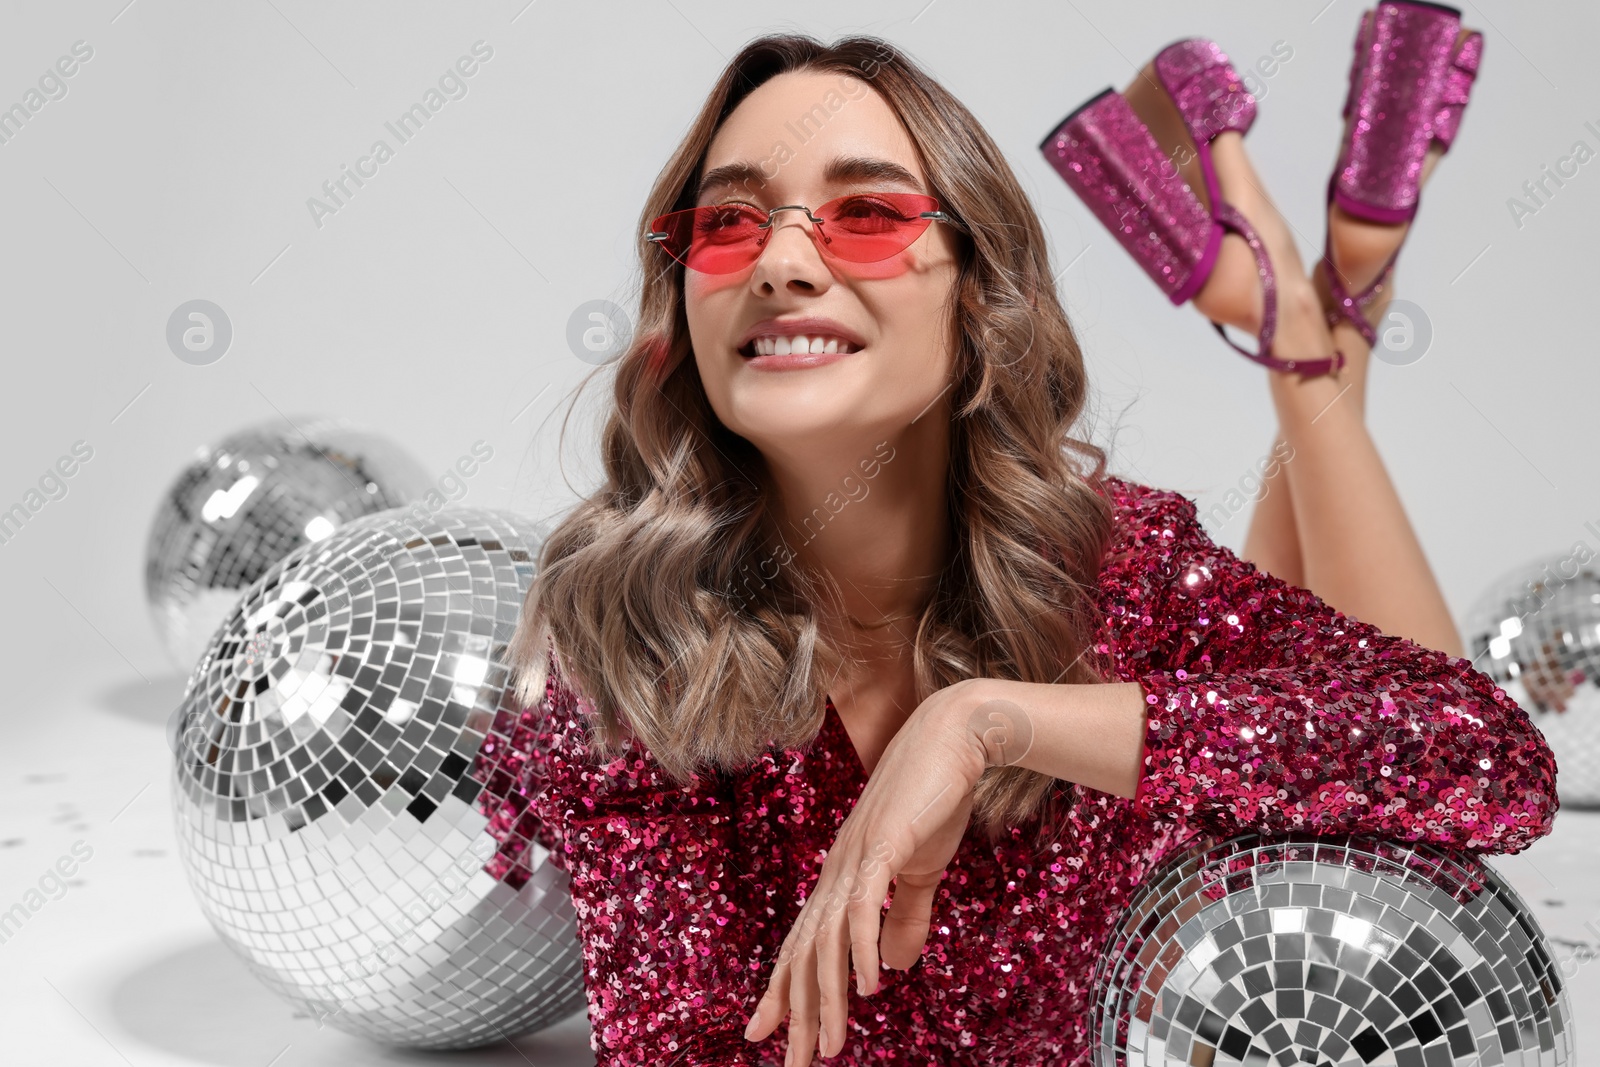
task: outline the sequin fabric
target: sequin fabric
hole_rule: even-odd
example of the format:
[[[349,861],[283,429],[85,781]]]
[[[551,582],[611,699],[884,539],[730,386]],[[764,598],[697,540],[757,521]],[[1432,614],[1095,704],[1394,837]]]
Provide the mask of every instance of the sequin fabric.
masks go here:
[[[1472,32],[1463,42],[1453,58],[1451,68],[1447,71],[1445,83],[1442,91],[1440,108],[1434,120],[1434,137],[1446,150],[1451,146],[1458,132],[1464,107],[1469,102],[1471,89],[1481,62],[1483,39],[1482,33]]]
[[[1482,34],[1472,34],[1457,49],[1458,16],[1427,4],[1383,3],[1363,18],[1358,32],[1346,116],[1353,118],[1336,172],[1340,201],[1363,216],[1401,222],[1416,211],[1424,156],[1436,136],[1448,148],[1455,135],[1481,55]]]
[[[1446,151],[1453,144],[1481,62],[1483,34],[1470,32],[1455,46],[1459,23],[1457,15],[1425,6],[1390,3],[1364,13],[1358,29],[1342,117],[1358,116],[1349,126],[1329,188],[1329,198],[1356,215],[1390,223],[1404,222],[1414,215],[1419,202],[1421,167],[1434,140]],[[1334,305],[1326,312],[1329,326],[1348,321],[1371,347],[1377,347],[1377,330],[1366,318],[1365,309],[1385,293],[1400,251],[1398,247],[1370,285],[1352,296],[1325,245],[1325,277]]]
[[[1174,304],[1184,303],[1200,290],[1213,269],[1226,228],[1240,234],[1256,258],[1264,309],[1256,352],[1237,343],[1220,324],[1213,324],[1225,342],[1251,360],[1276,370],[1315,375],[1338,369],[1344,362],[1341,352],[1316,360],[1283,360],[1272,353],[1276,308],[1274,268],[1256,231],[1242,214],[1223,200],[1209,145],[1224,129],[1247,133],[1256,116],[1256,103],[1219,45],[1206,38],[1188,38],[1166,46],[1152,61],[1158,80],[1184,123],[1189,139],[1170,159],[1124,96],[1109,89],[1073,111],[1039,147],[1046,159]],[[1209,210],[1181,176],[1179,157],[1191,153],[1198,159],[1210,205]]]
[[[1069,116],[1041,146],[1044,156],[1102,224],[1106,226],[1170,300],[1180,304],[1196,286],[1190,281],[1211,243],[1213,223],[1198,198],[1179,178],[1174,166],[1121,95],[1108,91]]]
[[[1068,115],[1039,147],[1048,161],[1175,305],[1189,300],[1209,272],[1221,234],[1199,198],[1180,177],[1179,163],[1167,156],[1123,95],[1109,89]],[[1208,158],[1207,143],[1225,128],[1247,132],[1255,117],[1257,104],[1218,45],[1206,39],[1192,37],[1166,46],[1154,60],[1157,75],[1183,119],[1196,152],[1201,155],[1212,200],[1221,197]]]
[[[1246,134],[1256,118],[1256,99],[1248,91],[1223,50],[1214,41],[1203,38],[1191,38],[1166,46],[1154,60],[1158,77],[1177,107],[1194,139],[1200,143],[1209,142],[1226,129]]]
[[[970,826],[939,889],[924,955],[908,972],[882,968],[879,992],[862,999],[850,988],[849,1036],[834,1064],[1058,1066],[1087,1063],[1093,966],[1130,897],[1172,852],[1200,836],[1226,837],[1248,830],[1374,833],[1485,852],[1518,852],[1549,831],[1557,806],[1554,758],[1529,719],[1489,678],[1469,665],[1336,613],[1314,595],[1265,574],[1206,537],[1192,502],[1178,494],[1111,477],[1104,484],[1116,507],[1116,533],[1097,582],[1103,625],[1092,650],[1109,678],[1140,683],[1147,701],[1143,778],[1133,799],[1075,786],[1071,821],[1048,843],[1045,863],[1029,858],[1042,827],[1034,819],[996,847]],[[584,699],[553,674],[543,704],[525,709],[512,743],[526,754],[524,784],[553,860],[568,870],[585,958],[591,1041],[599,1067],[782,1064],[788,1024],[761,1043],[745,1042],[741,1032],[840,826],[866,783],[866,774],[830,701],[818,736],[804,748],[769,752],[748,768],[673,787],[647,752],[636,749],[604,765],[585,758]]]

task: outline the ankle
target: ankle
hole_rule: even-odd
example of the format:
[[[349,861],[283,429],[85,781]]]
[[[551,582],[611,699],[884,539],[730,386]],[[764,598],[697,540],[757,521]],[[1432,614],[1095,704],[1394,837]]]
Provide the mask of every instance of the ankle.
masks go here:
[[[1352,294],[1362,293],[1377,280],[1379,274],[1401,243],[1409,224],[1379,223],[1353,216],[1337,205],[1329,207],[1328,230],[1329,255],[1345,290]],[[1380,309],[1368,306],[1368,317],[1374,321]]]
[[[1410,223],[1380,223],[1351,215],[1335,203],[1328,207],[1327,232],[1328,251],[1345,290],[1358,295],[1372,285],[1405,239]],[[1419,178],[1419,188],[1424,187],[1445,151],[1436,142],[1427,152]],[[1376,303],[1367,305],[1366,316],[1369,322],[1380,322],[1391,293],[1385,291]],[[1325,286],[1319,286],[1326,295]]]
[[[1293,373],[1272,371],[1268,373],[1269,390],[1281,434],[1292,447],[1298,448],[1329,433],[1338,434],[1345,428],[1364,424],[1364,412],[1357,398],[1360,388],[1349,379],[1331,374],[1308,378]]]
[[[1361,334],[1349,322],[1341,322],[1331,330],[1335,348],[1345,356],[1345,366],[1334,376],[1341,387],[1351,386],[1338,403],[1351,404],[1361,422],[1365,422],[1367,383],[1371,360],[1370,350]]]
[[[1322,302],[1310,280],[1303,276],[1296,274],[1287,279],[1278,279],[1276,300],[1277,330],[1281,333],[1287,323],[1311,322],[1322,323],[1325,319]]]
[[[1242,237],[1229,232],[1225,237],[1214,268],[1206,283],[1192,299],[1194,306],[1208,319],[1253,335],[1259,335],[1265,312],[1265,299],[1256,258]],[[1284,273],[1274,262],[1275,304],[1275,328],[1278,333],[1285,333],[1285,325],[1308,319],[1318,321],[1324,317],[1321,298],[1311,280],[1295,269]]]

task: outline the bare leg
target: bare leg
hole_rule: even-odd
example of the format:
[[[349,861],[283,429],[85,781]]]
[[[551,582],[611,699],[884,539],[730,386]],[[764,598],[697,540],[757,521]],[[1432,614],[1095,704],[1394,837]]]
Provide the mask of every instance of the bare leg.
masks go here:
[[[1305,380],[1273,373],[1271,389],[1284,437],[1295,450],[1295,458],[1285,466],[1291,504],[1303,554],[1305,586],[1336,608],[1388,631],[1459,657],[1462,653],[1461,641],[1425,555],[1357,406],[1344,403],[1340,393],[1351,385],[1331,376]],[[1366,347],[1354,330],[1341,329],[1336,333],[1346,354]]]
[[[1436,581],[1364,421],[1364,392],[1369,350],[1356,331],[1344,324],[1329,333],[1315,288],[1305,274],[1286,224],[1270,201],[1244,150],[1242,136],[1228,131],[1213,141],[1212,153],[1224,195],[1252,221],[1266,245],[1279,280],[1277,354],[1310,357],[1324,355],[1337,344],[1349,363],[1339,374],[1310,378],[1268,371],[1270,392],[1279,417],[1280,434],[1293,453],[1262,503],[1276,509],[1251,525],[1258,557],[1292,572],[1294,558],[1285,538],[1290,517],[1297,535],[1301,583],[1334,607],[1381,629],[1458,656],[1462,644]],[[1243,240],[1230,233],[1212,276],[1194,302],[1207,317],[1253,331],[1259,328],[1262,303],[1254,261]],[[1359,248],[1340,244],[1379,246],[1377,233],[1334,225],[1334,255],[1354,284],[1364,283],[1356,265]],[[1383,227],[1390,241],[1398,240],[1400,227]]]
[[[1225,134],[1214,143],[1213,154],[1224,193],[1260,230],[1281,281],[1279,353],[1323,355],[1331,343],[1346,355],[1348,365],[1337,375],[1310,380],[1269,371],[1269,388],[1281,422],[1271,455],[1293,454],[1264,481],[1242,555],[1282,579],[1311,589],[1331,605],[1381,628],[1457,656],[1463,654],[1460,639],[1424,554],[1365,425],[1365,389],[1371,352],[1357,330],[1342,322],[1320,338],[1299,320],[1305,295],[1284,273],[1300,266],[1288,230],[1251,167],[1238,134]],[[1367,287],[1403,238],[1406,226],[1369,223],[1332,208],[1328,220],[1330,250],[1349,292]],[[1194,303],[1208,317],[1255,332],[1259,327],[1261,303],[1251,261],[1241,239],[1230,234],[1216,272]],[[1322,307],[1331,305],[1320,261],[1310,281]],[[1366,311],[1371,322],[1381,321],[1392,286]],[[1442,153],[1436,145],[1428,152],[1420,178],[1425,183]],[[1197,175],[1187,168],[1184,177],[1194,186]],[[1457,44],[1471,32],[1463,28]]]
[[[1254,563],[1261,569],[1289,583],[1311,589],[1306,574],[1301,540],[1292,501],[1292,485],[1287,469],[1292,461],[1273,466],[1257,498],[1241,557]],[[1346,356],[1348,362],[1339,379],[1342,385],[1351,385],[1338,399],[1339,405],[1353,405],[1365,417],[1366,382],[1369,354],[1364,339],[1347,323],[1342,323],[1332,331],[1333,345]],[[1273,440],[1269,456],[1295,455],[1286,448],[1287,443],[1281,428]],[[1315,277],[1318,289],[1323,291],[1319,272]]]
[[[1281,463],[1263,481],[1242,555],[1265,571],[1294,584],[1305,585],[1301,548],[1290,501],[1290,488]],[[1192,303],[1210,319],[1257,333],[1263,308],[1255,259],[1242,238],[1230,232],[1225,237],[1211,277]],[[1332,346],[1312,288],[1291,242],[1268,240],[1279,288],[1279,310],[1276,346],[1279,352],[1328,354]],[[1125,97],[1198,198],[1210,209],[1210,199],[1198,158],[1181,117],[1165,95],[1152,65],[1145,68],[1124,91]],[[1261,231],[1261,203],[1264,199],[1252,171],[1245,183],[1254,197],[1241,197],[1238,170],[1233,167],[1222,187],[1225,195]],[[1240,134],[1226,133],[1213,142],[1213,157],[1222,173],[1221,154],[1243,158]],[[1282,434],[1278,434],[1267,456],[1284,455]],[[1274,210],[1272,219],[1283,228]]]
[[[1264,479],[1254,507],[1241,558],[1254,563],[1262,570],[1294,585],[1305,587],[1304,567],[1297,528],[1289,495],[1291,490],[1284,465],[1279,463]],[[1267,455],[1273,456],[1286,454],[1284,438],[1281,431],[1274,439]]]

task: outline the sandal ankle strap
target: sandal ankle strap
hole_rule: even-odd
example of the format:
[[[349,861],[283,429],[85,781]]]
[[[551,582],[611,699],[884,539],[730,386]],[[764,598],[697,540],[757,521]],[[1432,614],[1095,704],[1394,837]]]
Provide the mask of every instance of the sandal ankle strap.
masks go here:
[[[1237,233],[1246,241],[1256,260],[1263,294],[1263,311],[1257,351],[1252,352],[1232,340],[1221,324],[1213,322],[1214,327],[1225,342],[1248,359],[1275,370],[1299,373],[1306,376],[1317,376],[1341,369],[1345,362],[1344,354],[1336,349],[1332,356],[1309,360],[1285,360],[1273,354],[1273,342],[1276,325],[1276,290],[1274,269],[1258,234],[1242,213],[1225,201],[1215,203],[1215,219],[1224,227]]]
[[[1343,283],[1341,275],[1333,262],[1330,249],[1325,245],[1322,260],[1324,277],[1333,305],[1324,309],[1329,327],[1333,327],[1347,321],[1362,337],[1370,349],[1378,347],[1376,327],[1366,318],[1365,309],[1386,287],[1392,276],[1399,252],[1398,248],[1391,255],[1373,282],[1359,294],[1352,295]]]

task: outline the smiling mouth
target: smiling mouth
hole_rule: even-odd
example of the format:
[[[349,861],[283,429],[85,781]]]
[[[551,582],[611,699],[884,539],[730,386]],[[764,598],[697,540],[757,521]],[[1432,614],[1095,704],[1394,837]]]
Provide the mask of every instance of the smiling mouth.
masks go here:
[[[754,339],[737,350],[743,358],[753,358],[757,356],[803,354],[851,354],[859,351],[861,347],[839,338],[825,335],[810,336],[799,335],[792,337],[763,337]]]

